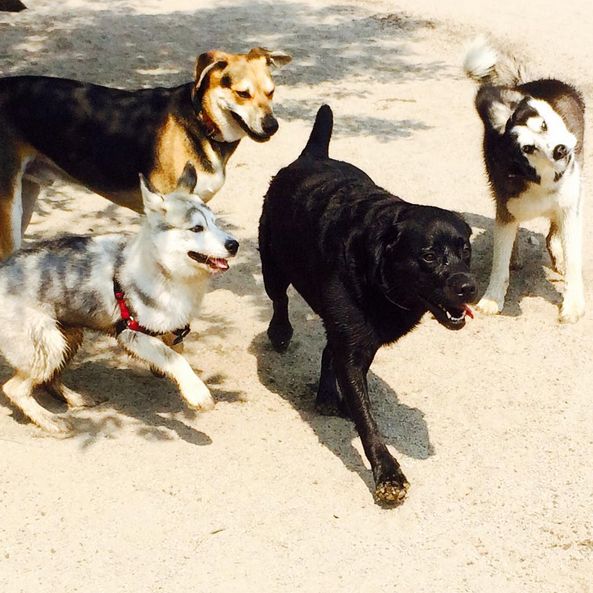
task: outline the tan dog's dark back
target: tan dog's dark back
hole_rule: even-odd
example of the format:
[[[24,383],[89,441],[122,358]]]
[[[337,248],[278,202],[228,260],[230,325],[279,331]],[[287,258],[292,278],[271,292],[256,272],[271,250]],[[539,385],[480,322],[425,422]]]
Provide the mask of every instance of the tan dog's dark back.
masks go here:
[[[165,193],[172,190],[186,163],[190,162],[197,168],[199,181],[195,191],[206,202],[224,185],[226,163],[243,137],[247,136],[259,142],[267,141],[279,127],[272,110],[274,86],[270,69],[288,63],[291,58],[285,54],[256,47],[245,54],[231,54],[214,50],[201,55],[197,58],[194,81],[177,87],[127,91],[66,79],[31,76],[0,78],[0,260],[20,247],[21,237],[29,221],[41,185],[56,177],[62,177],[82,185],[120,205],[139,211],[143,206],[136,178],[140,172],[160,191]]]

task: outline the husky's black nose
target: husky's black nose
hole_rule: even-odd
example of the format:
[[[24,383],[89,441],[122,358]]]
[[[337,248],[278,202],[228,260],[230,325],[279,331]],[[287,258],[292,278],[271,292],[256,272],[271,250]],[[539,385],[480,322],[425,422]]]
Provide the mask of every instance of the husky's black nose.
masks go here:
[[[470,303],[474,301],[477,293],[477,288],[475,280],[473,276],[466,273],[460,272],[452,275],[449,279],[448,284],[457,297],[465,303]]]
[[[554,147],[553,156],[554,160],[559,160],[563,158],[567,155],[568,151],[566,146],[562,144],[560,144]]]
[[[227,250],[231,255],[235,255],[238,251],[239,245],[238,241],[237,241],[233,239],[230,239],[225,242],[225,247]]]
[[[276,133],[279,127],[278,122],[274,116],[268,113],[264,118],[262,122],[262,130],[267,136],[271,136]]]

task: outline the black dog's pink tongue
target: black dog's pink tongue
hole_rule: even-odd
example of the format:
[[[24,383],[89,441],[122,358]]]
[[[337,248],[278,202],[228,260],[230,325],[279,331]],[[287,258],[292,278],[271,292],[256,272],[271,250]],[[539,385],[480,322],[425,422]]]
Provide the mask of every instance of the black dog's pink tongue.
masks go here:
[[[466,315],[473,319],[474,319],[474,314],[471,308],[466,304],[465,306],[464,304],[464,308]]]

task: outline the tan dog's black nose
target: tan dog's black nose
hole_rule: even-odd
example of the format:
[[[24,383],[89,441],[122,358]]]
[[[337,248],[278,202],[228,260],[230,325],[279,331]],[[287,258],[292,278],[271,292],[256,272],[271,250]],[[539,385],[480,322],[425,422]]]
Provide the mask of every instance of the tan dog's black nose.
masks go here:
[[[279,127],[278,122],[274,116],[269,114],[264,117],[262,124],[262,130],[267,136],[271,136],[276,133]]]

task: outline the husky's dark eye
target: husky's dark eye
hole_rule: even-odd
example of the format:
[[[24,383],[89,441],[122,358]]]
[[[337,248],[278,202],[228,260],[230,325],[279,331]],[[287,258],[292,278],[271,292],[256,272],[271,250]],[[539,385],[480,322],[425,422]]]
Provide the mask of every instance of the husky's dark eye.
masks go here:
[[[249,91],[247,90],[243,91],[235,91],[238,96],[242,98],[248,99],[251,98],[251,95]]]
[[[432,252],[427,252],[423,254],[422,253],[422,258],[425,262],[430,263],[432,263],[436,261],[436,255]]]
[[[532,154],[534,153],[536,149],[534,145],[526,145],[522,147],[522,151],[527,154]]]
[[[198,233],[204,231],[204,227],[201,225],[196,225],[189,230],[196,233]]]
[[[543,121],[541,126],[541,130],[542,132],[546,132],[548,129],[547,125],[545,121]]]

